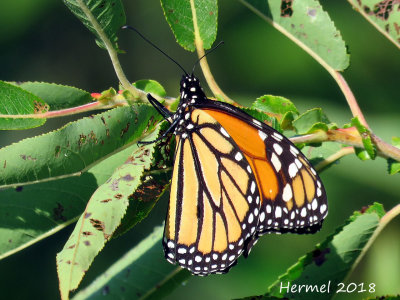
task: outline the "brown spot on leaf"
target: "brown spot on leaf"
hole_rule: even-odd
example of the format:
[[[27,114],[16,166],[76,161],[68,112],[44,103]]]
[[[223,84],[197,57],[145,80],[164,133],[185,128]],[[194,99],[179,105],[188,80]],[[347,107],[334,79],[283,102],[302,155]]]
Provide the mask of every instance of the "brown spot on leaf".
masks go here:
[[[65,262],[68,264],[70,264],[73,263],[69,260]]]
[[[400,25],[399,27],[398,23],[394,22],[393,24],[396,31],[396,34],[399,35],[400,35]],[[399,7],[400,9],[400,4]]]
[[[11,243],[12,243],[12,239],[9,239],[8,242]]]
[[[120,199],[124,196],[123,195],[119,193],[115,195],[114,198],[119,199]]]
[[[111,184],[111,188],[114,192],[115,191],[119,190],[119,182],[118,180],[114,180]]]
[[[40,102],[35,100],[33,104],[34,104],[34,114],[44,113],[48,111],[49,110],[49,106],[45,103]]]
[[[325,255],[329,253],[330,253],[330,248],[326,248],[321,251],[322,250],[318,249],[314,250],[312,254],[313,255],[313,259],[315,263],[317,266],[321,266],[326,260],[326,259]]]
[[[112,201],[112,200],[110,197],[109,199],[105,199],[100,201],[102,203],[106,203]]]
[[[90,222],[94,228],[100,231],[104,231],[104,222],[101,221],[96,219],[90,219]]]
[[[85,144],[86,144],[87,140],[87,136],[83,134],[80,134],[78,141],[78,146],[80,147]]]
[[[94,234],[93,233],[89,231],[85,231],[81,233],[85,236],[89,236]]]
[[[317,12],[316,9],[308,9],[307,14],[307,15],[311,17],[315,17]]]
[[[24,160],[26,160],[26,155],[20,155],[20,157]]]
[[[84,218],[89,218],[92,214],[93,213],[85,213]]]
[[[121,131],[120,137],[122,138],[128,131],[130,126],[130,122],[128,122],[125,127],[125,129],[124,127]]]
[[[283,17],[291,17],[293,13],[292,4],[293,6],[293,0],[281,0],[281,12],[280,16]]]
[[[4,170],[7,166],[7,162],[8,161],[4,160],[3,166]]]
[[[210,16],[214,15],[214,13],[215,12],[211,11],[209,13]]]
[[[86,240],[85,242],[84,240],[84,244],[87,246],[90,246],[90,242]]]
[[[121,179],[125,181],[131,181],[135,179],[135,177],[133,177],[129,174],[126,175],[121,178]]]
[[[101,119],[104,125],[107,125],[105,119],[103,115],[101,118]]]
[[[61,148],[59,145],[55,147],[55,154],[54,154],[56,158],[58,158],[60,154],[61,150]]]
[[[91,131],[88,136],[89,139],[95,144],[99,143],[98,142],[97,138],[94,132],[92,131]]]
[[[57,202],[57,207],[53,209],[53,219],[56,221],[65,221],[67,220],[65,216],[63,216],[64,208],[61,204]]]
[[[72,249],[75,248],[76,245],[74,244],[70,246],[69,245],[68,249]]]
[[[108,128],[106,130],[106,136],[109,137],[110,137],[110,132]]]

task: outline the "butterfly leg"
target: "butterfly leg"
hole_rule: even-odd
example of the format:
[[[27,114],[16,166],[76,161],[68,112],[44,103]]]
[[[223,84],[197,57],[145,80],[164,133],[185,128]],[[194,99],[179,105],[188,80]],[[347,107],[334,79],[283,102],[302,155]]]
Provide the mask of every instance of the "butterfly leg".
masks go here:
[[[152,98],[151,94],[147,94],[147,97],[149,101],[154,107],[167,121],[171,123],[170,120],[168,120],[173,114],[166,108],[157,100],[153,97]]]
[[[173,130],[174,130],[176,126],[180,120],[180,118],[176,118],[178,119],[175,119],[168,129],[158,138],[152,141],[140,141],[139,140],[138,145],[145,145],[155,143],[161,140],[166,136]]]

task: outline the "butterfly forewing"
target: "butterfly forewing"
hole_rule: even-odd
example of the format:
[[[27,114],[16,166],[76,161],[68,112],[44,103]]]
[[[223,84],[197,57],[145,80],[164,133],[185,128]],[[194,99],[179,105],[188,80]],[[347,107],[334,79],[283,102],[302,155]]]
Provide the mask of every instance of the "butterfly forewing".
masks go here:
[[[189,109],[190,116],[183,125],[186,129],[183,134],[178,135],[177,147],[171,191],[171,195],[165,233],[164,247],[165,255],[170,262],[176,262],[196,274],[206,274],[220,272],[226,272],[236,261],[257,230],[257,221],[261,203],[255,177],[248,162],[235,142],[217,121],[204,111],[197,109]]]

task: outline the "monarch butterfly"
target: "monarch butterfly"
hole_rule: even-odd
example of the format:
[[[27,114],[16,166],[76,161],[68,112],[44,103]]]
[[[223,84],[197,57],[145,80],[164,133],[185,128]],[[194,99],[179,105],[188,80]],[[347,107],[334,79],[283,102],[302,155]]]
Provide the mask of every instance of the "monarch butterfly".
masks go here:
[[[186,72],[181,65],[131,26],[122,26],[136,32],[147,42],[157,49],[184,71],[180,84],[180,101],[175,113],[171,112],[148,93],[147,99],[171,125],[159,139],[142,144],[157,142],[171,132],[176,136],[176,147],[169,204],[165,226],[163,242],[164,253],[167,260],[189,270],[192,274],[204,276],[215,273],[226,273],[237,261],[238,257],[242,254],[246,257],[260,236],[266,233],[314,233],[319,230],[328,212],[327,199],[325,190],[318,175],[306,158],[290,141],[275,130],[239,109],[229,104],[208,99],[195,76]],[[217,48],[222,42],[207,53]]]
[[[166,259],[173,264],[177,263],[196,275],[205,275],[228,272],[242,253],[247,257],[251,248],[262,234],[273,232],[280,233],[314,233],[320,229],[327,214],[327,199],[325,190],[316,172],[302,153],[286,138],[269,126],[253,118],[241,110],[229,104],[208,99],[195,75],[184,74],[180,84],[180,102],[175,113],[172,113],[149,94],[147,96],[150,102],[171,124],[165,135],[173,131],[177,140],[169,204],[164,233],[163,246]]]

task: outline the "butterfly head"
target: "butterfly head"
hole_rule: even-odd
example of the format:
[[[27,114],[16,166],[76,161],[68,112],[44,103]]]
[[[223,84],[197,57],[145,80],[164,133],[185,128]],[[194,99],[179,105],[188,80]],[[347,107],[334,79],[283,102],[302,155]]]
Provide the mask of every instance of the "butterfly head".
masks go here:
[[[180,84],[180,92],[181,102],[187,102],[193,104],[197,102],[195,101],[201,100],[206,98],[205,94],[200,84],[200,82],[198,78],[194,75],[184,74],[182,77]]]

